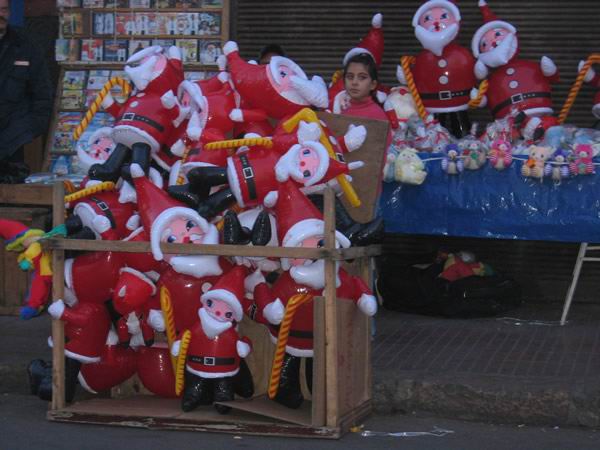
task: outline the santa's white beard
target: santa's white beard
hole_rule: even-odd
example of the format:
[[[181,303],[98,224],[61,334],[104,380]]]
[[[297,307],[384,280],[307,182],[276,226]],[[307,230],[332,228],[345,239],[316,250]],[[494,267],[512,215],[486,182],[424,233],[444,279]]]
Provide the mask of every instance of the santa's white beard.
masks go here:
[[[515,34],[508,34],[503,40],[498,47],[481,54],[480,53],[479,60],[488,67],[493,68],[502,66],[508,63],[515,55],[518,47],[518,40]]]
[[[222,275],[222,270],[219,263],[218,256],[210,255],[189,255],[187,256],[177,256],[171,257],[168,261],[172,268],[178,273],[192,276],[199,278],[209,276]]]
[[[325,285],[325,260],[320,259],[306,265],[293,266],[289,271],[291,278],[298,283],[309,287],[316,290],[324,289]],[[336,287],[338,287],[340,283],[338,275],[338,266],[336,262]]]
[[[130,66],[125,66],[125,71],[128,76],[139,91],[143,91],[154,78],[156,78],[157,74],[155,74],[153,70],[157,60],[157,56],[152,56],[144,62],[138,66],[134,67]]]
[[[216,319],[209,314],[205,308],[200,308],[198,313],[200,320],[202,329],[206,335],[209,339],[213,339],[225,331],[232,327],[232,322],[228,321],[220,321]]]
[[[418,24],[415,28],[415,35],[423,47],[438,56],[441,56],[445,47],[456,38],[460,27],[455,23],[440,31],[430,31]]]

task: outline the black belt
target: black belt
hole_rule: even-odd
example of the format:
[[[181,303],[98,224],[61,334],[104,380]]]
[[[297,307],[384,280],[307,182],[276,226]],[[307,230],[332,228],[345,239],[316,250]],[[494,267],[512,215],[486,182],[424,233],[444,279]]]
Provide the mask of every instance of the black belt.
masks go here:
[[[135,114],[136,113],[125,113],[116,121],[137,121],[145,123],[156,129],[161,132],[164,132],[164,127],[157,122],[147,117]]]
[[[191,362],[202,364],[208,366],[224,366],[231,365],[235,363],[235,358],[226,358],[214,357],[202,356],[188,355],[187,359]]]
[[[312,331],[308,331],[290,330],[289,335],[291,337],[299,338],[304,339],[312,339],[313,337],[313,333]],[[270,325],[270,327],[278,336],[279,332],[280,326]]]
[[[253,169],[246,155],[242,153],[239,157],[242,167],[242,173],[248,187],[248,191],[250,199],[253,200],[257,198],[256,187]]]
[[[493,115],[495,115],[504,108],[511,105],[516,104],[528,99],[535,98],[551,98],[551,94],[548,92],[529,92],[527,93],[521,93],[515,94],[511,96],[500,104],[496,105],[492,111]]]
[[[111,226],[112,229],[116,229],[116,223],[113,215],[108,205],[103,201],[93,196],[89,199],[95,202],[97,206],[108,219],[109,219]]]
[[[457,97],[467,96],[470,94],[470,90],[452,91],[447,90],[445,91],[441,91],[437,93],[426,93],[420,94],[420,98],[427,100],[450,100]]]

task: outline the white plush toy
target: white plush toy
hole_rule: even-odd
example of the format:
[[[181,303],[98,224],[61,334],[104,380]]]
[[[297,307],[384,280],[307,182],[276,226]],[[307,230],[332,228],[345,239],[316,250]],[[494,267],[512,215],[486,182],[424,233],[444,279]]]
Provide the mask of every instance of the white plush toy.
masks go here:
[[[424,164],[421,159],[420,159],[416,150],[411,148],[404,148],[399,153],[395,159],[395,178],[397,182],[415,185],[419,185],[423,183],[428,173],[424,169]]]

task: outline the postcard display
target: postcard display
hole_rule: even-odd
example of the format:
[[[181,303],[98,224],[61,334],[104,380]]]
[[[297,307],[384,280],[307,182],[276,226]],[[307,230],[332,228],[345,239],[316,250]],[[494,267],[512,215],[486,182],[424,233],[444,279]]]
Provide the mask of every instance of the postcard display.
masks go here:
[[[46,169],[58,175],[85,175],[76,155],[78,146],[87,146],[89,138],[98,128],[112,125],[112,116],[99,110],[78,140],[74,141],[73,132],[104,85],[112,77],[126,77],[123,68],[128,58],[136,52],[151,45],[177,46],[182,50],[186,79],[202,79],[212,76],[218,70],[216,60],[221,53],[221,46],[228,40],[229,28],[229,0],[57,0],[60,22],[55,54],[61,68],[51,130],[46,149]],[[113,95],[120,99],[120,86],[112,88]]]

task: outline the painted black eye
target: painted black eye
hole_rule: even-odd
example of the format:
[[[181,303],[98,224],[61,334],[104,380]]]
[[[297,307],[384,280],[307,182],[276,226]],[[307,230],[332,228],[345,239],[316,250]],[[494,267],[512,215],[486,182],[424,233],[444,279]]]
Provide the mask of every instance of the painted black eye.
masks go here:
[[[227,312],[226,314],[225,312],[225,317],[229,319],[232,318],[233,314],[232,312]]]
[[[502,36],[502,33],[498,31],[496,32],[495,33],[495,37],[499,37]]]
[[[310,178],[311,176],[311,172],[309,170],[305,170],[303,173],[304,178]]]
[[[424,21],[427,22],[431,21],[431,17],[430,15],[426,15],[424,18]]]
[[[167,237],[166,242],[171,243],[177,242],[175,241],[177,240],[176,237],[174,235],[171,235]]]
[[[304,155],[308,155],[310,154],[310,150],[308,149],[304,149],[302,153]]]
[[[186,223],[186,228],[189,232],[190,229],[195,227],[196,225],[196,223],[194,221],[190,220]]]
[[[324,244],[324,239],[322,239],[318,241],[317,246],[319,248],[324,247],[325,243]]]
[[[209,298],[206,302],[206,303],[208,307],[212,307],[213,303],[214,302],[210,299]]]
[[[285,71],[281,71],[279,72],[281,77],[284,78],[288,75],[287,74]]]
[[[447,13],[443,13],[441,17],[441,19],[446,19],[448,18],[448,14]]]
[[[483,48],[486,48],[487,47],[487,43],[485,42],[483,42],[482,45]]]

